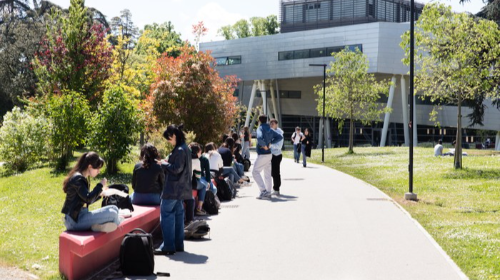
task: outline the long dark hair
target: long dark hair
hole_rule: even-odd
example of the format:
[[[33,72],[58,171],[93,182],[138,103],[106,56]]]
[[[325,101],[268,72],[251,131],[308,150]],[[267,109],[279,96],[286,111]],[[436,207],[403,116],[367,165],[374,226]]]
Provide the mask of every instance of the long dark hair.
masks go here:
[[[77,172],[82,173],[87,169],[90,164],[92,168],[97,169],[102,168],[105,162],[104,161],[96,152],[86,152],[78,159],[77,163],[71,170],[68,174],[63,183],[63,190],[66,194],[67,190],[67,185],[72,176]]]
[[[176,137],[176,146],[179,146],[185,143],[185,141],[186,141],[184,132],[182,131],[184,126],[185,125],[181,124],[177,126],[174,124],[171,125],[170,124],[164,132],[163,135],[165,139],[170,140],[173,136],[174,134]]]
[[[201,146],[197,143],[195,142],[193,142],[189,144],[189,148],[191,149],[191,153],[192,159],[194,159],[198,158],[198,154],[201,150]]]
[[[155,146],[149,143],[146,143],[141,149],[140,155],[140,159],[143,163],[143,168],[148,168],[153,164],[157,161],[156,160],[160,158],[157,150]]]
[[[231,152],[232,155],[234,151],[235,142],[234,139],[229,137],[225,141],[225,145]]]

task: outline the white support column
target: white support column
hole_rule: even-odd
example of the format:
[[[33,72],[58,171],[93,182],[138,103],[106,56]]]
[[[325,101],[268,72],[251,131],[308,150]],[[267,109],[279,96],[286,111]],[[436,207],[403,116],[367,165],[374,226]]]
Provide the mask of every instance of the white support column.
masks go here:
[[[277,79],[275,80],[276,84],[277,99],[278,105],[278,114],[280,121],[282,118],[282,111],[280,97],[280,95],[278,81]],[[283,124],[279,123],[279,126],[282,127],[282,125]]]
[[[416,100],[416,96],[414,96],[413,99],[413,108],[414,106],[413,115],[413,141],[414,147],[417,147],[418,142],[417,127],[417,116],[416,111],[417,113]]]
[[[323,139],[324,141],[323,132],[323,120],[324,119],[320,118],[319,123],[319,130],[318,145],[317,147],[319,148],[323,147]]]
[[[268,115],[268,105],[266,93],[265,80],[260,80],[260,87],[261,95],[263,103],[263,114]]]
[[[327,142],[327,148],[332,148],[332,136],[331,131],[330,118],[327,117],[326,120],[326,132],[327,138],[326,136]]]
[[[500,151],[500,131],[498,131],[496,135],[495,148],[495,150]]]
[[[255,124],[258,118],[262,111],[262,108],[260,108],[259,111],[256,112],[253,117],[249,127],[249,131],[250,133],[252,132],[254,127],[255,127]],[[262,101],[261,100],[258,106],[257,104],[257,107],[262,105]]]
[[[279,118],[276,103],[276,98],[274,93],[274,89],[273,84],[271,79],[270,84],[270,90],[271,98],[272,102],[273,110],[272,114],[274,114],[274,117],[278,122],[279,125]]]
[[[409,146],[409,135],[408,120],[409,116],[408,111],[408,102],[407,93],[406,80],[404,75],[401,75],[401,90],[402,104],[403,118],[404,138],[405,142],[405,146]]]
[[[380,147],[385,147],[386,142],[387,138],[387,133],[390,122],[390,112],[386,112],[384,120],[382,133],[381,138]],[[396,77],[394,74],[391,81],[392,83],[390,87],[388,100],[387,104],[387,108],[390,109],[392,108],[392,104],[396,85]]]
[[[247,113],[245,122],[245,126],[249,126],[251,113],[253,107],[253,103],[255,98],[257,86],[258,81],[254,81],[252,88],[250,100],[249,99],[249,104],[247,109]]]

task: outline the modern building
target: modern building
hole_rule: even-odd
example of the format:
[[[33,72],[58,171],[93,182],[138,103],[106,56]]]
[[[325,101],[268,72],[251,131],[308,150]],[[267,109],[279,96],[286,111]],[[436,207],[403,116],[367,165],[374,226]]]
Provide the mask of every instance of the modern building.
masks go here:
[[[285,137],[289,137],[296,126],[312,128],[316,144],[322,145],[322,127],[321,114],[317,112],[318,97],[312,87],[323,82],[323,67],[311,67],[310,64],[329,64],[334,58],[329,54],[337,52],[346,47],[351,49],[358,48],[368,57],[370,63],[369,72],[375,74],[376,78],[392,80],[388,98],[381,98],[380,105],[392,107],[392,113],[385,116],[380,115],[380,121],[368,126],[356,122],[355,144],[380,146],[391,145],[409,145],[408,119],[409,67],[404,65],[401,61],[404,55],[400,45],[401,35],[409,29],[410,10],[409,1],[403,0],[313,0],[293,1],[281,0],[280,34],[214,42],[202,43],[199,48],[204,51],[210,50],[217,61],[217,68],[221,76],[236,75],[241,81],[235,93],[241,102],[250,108],[262,105],[263,112],[278,119],[285,132]],[[439,112],[438,119],[442,127],[438,129],[429,118],[429,114],[433,107],[430,101],[416,98],[414,114],[414,142],[433,142],[439,139],[451,143],[456,134],[457,112],[456,106],[446,106]],[[487,108],[483,127],[464,128],[464,143],[476,143],[482,141],[475,136],[474,129],[500,131],[500,111],[493,108],[491,102],[487,101]],[[335,120],[327,119],[325,123],[327,147],[348,145],[348,120],[340,130]],[[467,117],[471,109],[464,108],[462,123],[469,124]],[[416,18],[420,15],[424,5],[416,4]],[[246,121],[247,125],[256,121],[248,115]],[[500,149],[500,137],[497,133],[497,149]]]

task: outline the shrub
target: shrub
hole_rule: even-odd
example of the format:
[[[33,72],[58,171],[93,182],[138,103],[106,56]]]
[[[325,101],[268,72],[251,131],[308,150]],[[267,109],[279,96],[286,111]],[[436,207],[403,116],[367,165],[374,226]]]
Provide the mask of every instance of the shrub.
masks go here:
[[[151,133],[147,139],[147,142],[154,145],[157,149],[161,158],[166,158],[171,152],[173,148],[166,140],[163,136],[163,131],[165,130],[156,130],[152,133]],[[192,131],[184,133],[186,134],[186,143],[188,144],[196,140],[196,135]]]
[[[5,167],[10,170],[15,171],[23,171],[46,158],[47,144],[46,137],[48,133],[48,120],[43,116],[33,116],[23,111],[18,107],[14,107],[12,111],[5,114],[3,121],[3,125],[0,129],[0,157],[6,162]]]
[[[131,150],[131,146],[137,142],[139,132],[143,131],[143,123],[141,113],[127,92],[120,86],[115,86],[105,91],[103,98],[103,104],[99,107],[98,112],[91,118],[91,129],[89,135],[89,146],[100,153],[106,161],[107,165],[107,172],[113,174],[117,172],[117,165],[118,161],[126,161]]]
[[[87,128],[90,112],[88,102],[82,94],[75,92],[66,92],[59,96],[55,95],[49,98],[47,105],[47,111],[51,125],[50,137],[51,153],[50,160],[56,164],[56,168],[60,170],[65,169],[76,147],[84,144],[88,129]]]

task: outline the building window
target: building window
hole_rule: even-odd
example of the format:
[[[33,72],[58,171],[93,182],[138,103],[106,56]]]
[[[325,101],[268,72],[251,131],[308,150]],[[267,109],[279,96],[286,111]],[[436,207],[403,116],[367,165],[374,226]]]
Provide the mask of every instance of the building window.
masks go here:
[[[216,62],[216,65],[219,66],[232,65],[241,64],[241,56],[230,56],[228,57],[219,57],[215,58]]]
[[[333,52],[334,53],[338,53],[347,47],[351,51],[355,51],[356,47],[362,52],[362,44],[354,44],[356,45],[340,46],[330,47],[324,48],[306,49],[290,51],[284,51],[278,53],[278,60],[282,61],[285,60],[300,59],[311,58],[331,56]]]
[[[301,91],[280,91],[280,98],[298,99],[301,99]]]

